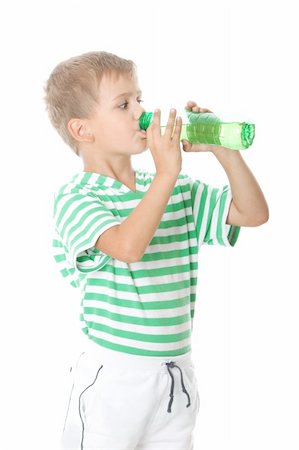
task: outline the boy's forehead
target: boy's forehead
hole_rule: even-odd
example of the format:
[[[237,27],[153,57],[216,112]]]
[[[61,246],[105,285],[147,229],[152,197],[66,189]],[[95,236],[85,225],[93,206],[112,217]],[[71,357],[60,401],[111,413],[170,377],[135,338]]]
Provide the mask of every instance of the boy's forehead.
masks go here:
[[[138,82],[137,76],[135,75],[132,76],[128,74],[119,74],[117,76],[110,74],[108,74],[103,76],[99,86],[99,93],[100,99],[109,101],[113,100],[118,96],[124,93],[135,92],[141,92]]]

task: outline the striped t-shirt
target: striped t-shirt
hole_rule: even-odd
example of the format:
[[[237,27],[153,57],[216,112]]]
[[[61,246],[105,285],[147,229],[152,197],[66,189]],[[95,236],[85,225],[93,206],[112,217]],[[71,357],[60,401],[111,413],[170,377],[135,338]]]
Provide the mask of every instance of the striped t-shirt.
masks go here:
[[[136,193],[119,181],[107,176],[89,172],[81,172],[75,176],[56,193],[54,209],[55,231],[54,241],[55,259],[63,276],[67,277],[73,286],[82,289],[81,316],[83,332],[96,343],[107,348],[122,352],[147,356],[176,356],[190,351],[192,326],[196,296],[198,260],[198,250],[202,244],[235,245],[240,229],[226,224],[226,220],[231,201],[231,193],[228,187],[217,189],[180,173],[155,234],[141,259],[133,263],[122,262],[107,255],[95,248],[96,241],[103,232],[113,226],[121,224],[131,213],[147,192],[155,174],[136,170]]]

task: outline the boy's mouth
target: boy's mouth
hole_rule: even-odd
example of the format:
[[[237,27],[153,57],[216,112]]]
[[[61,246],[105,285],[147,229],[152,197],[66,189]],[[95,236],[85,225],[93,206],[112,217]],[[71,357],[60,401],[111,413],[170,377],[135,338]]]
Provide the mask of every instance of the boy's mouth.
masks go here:
[[[145,130],[139,130],[139,132],[142,138],[145,139],[147,138],[147,134]]]

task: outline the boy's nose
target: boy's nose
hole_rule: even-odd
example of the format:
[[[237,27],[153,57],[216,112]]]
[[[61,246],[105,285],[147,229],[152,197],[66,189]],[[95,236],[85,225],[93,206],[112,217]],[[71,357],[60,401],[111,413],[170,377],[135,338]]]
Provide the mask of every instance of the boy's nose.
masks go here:
[[[140,117],[143,112],[145,112],[145,109],[140,105],[138,105],[135,110],[134,113],[134,119],[139,121]]]

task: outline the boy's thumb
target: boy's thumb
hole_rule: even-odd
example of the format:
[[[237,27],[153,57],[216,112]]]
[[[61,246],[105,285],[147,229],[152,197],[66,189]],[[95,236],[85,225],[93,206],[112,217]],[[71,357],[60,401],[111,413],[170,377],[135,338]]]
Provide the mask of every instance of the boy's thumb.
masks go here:
[[[189,142],[186,140],[182,140],[181,143],[182,141],[182,146],[184,151],[187,151],[191,149],[191,145],[190,142]]]

